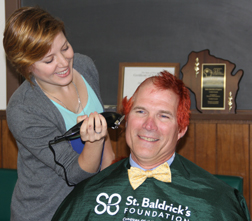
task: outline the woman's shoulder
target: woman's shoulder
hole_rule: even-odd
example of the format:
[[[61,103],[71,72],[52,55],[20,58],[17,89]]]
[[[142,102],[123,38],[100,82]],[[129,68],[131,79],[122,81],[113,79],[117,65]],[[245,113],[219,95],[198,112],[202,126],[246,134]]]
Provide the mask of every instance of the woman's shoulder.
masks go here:
[[[92,59],[88,56],[83,54],[77,53],[75,53],[74,56],[74,66],[78,65],[76,66],[82,65],[82,67],[84,63],[84,65],[86,64],[93,63]]]
[[[53,105],[52,103],[42,91],[37,84],[31,85],[26,79],[17,89],[13,94],[10,99],[7,106],[6,110],[7,116],[8,117],[15,115],[18,113],[26,113],[32,110],[34,112],[46,112],[48,116],[48,110],[49,108],[50,110]]]
[[[25,80],[14,92],[11,97],[8,103],[8,104],[7,108],[13,105],[13,104],[24,103],[24,101],[26,98],[27,94],[31,94],[29,93],[32,89],[32,87],[29,82]]]
[[[92,82],[98,82],[99,76],[98,72],[94,63],[92,59],[86,55],[81,54],[79,53],[75,53],[74,55],[73,68],[79,72],[89,83]]]

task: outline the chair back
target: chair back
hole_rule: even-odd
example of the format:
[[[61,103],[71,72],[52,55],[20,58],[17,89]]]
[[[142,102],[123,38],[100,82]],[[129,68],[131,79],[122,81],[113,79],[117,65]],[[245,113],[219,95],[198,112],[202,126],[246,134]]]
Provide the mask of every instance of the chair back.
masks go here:
[[[9,221],[10,219],[10,207],[12,195],[17,179],[17,170],[13,169],[6,169],[0,168],[0,221]]]
[[[234,188],[238,190],[239,190],[239,192],[243,194],[243,178],[239,176],[235,176],[223,175],[214,175],[214,176],[223,181]]]

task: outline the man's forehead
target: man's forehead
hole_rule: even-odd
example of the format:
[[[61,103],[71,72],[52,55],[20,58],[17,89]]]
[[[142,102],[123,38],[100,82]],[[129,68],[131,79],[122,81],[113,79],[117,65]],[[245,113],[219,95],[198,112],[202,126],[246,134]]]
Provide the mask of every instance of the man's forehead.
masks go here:
[[[141,86],[136,94],[138,97],[140,93],[141,95],[143,94],[141,93],[146,94],[147,91],[152,92],[159,90],[153,83],[154,82],[148,81],[146,82],[142,85]]]
[[[136,94],[136,98],[140,96],[142,97],[149,96],[151,94],[167,93],[171,93],[175,95],[174,91],[170,89],[164,89],[160,88],[153,84],[153,82],[149,81],[151,82],[146,82],[145,84],[141,86]]]
[[[171,89],[163,89],[156,86],[151,82],[141,86],[135,95],[133,99],[133,106],[137,106],[141,103],[142,104],[143,102],[141,101],[147,101],[150,103],[155,103],[155,101],[162,101],[162,99],[164,103],[174,103],[174,102],[178,104],[179,102],[179,96]]]

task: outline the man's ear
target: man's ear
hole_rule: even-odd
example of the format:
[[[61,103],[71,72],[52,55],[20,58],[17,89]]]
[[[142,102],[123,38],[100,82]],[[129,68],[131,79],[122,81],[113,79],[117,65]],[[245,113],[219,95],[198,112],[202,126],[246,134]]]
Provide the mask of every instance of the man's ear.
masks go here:
[[[189,127],[185,127],[185,128],[179,131],[178,135],[178,139],[176,140],[178,140],[184,136],[188,128]]]

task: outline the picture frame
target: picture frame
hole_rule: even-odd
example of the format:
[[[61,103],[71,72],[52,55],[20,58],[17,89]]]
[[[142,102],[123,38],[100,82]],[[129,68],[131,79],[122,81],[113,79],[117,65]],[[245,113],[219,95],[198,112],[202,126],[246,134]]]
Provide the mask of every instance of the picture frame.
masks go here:
[[[180,64],[178,63],[140,63],[132,62],[134,63],[124,62],[120,62],[119,65],[118,91],[117,98],[117,111],[120,111],[121,107],[122,100],[126,95],[128,99],[133,95],[133,94],[139,85],[147,78],[156,75],[164,70],[169,72],[179,78]]]

